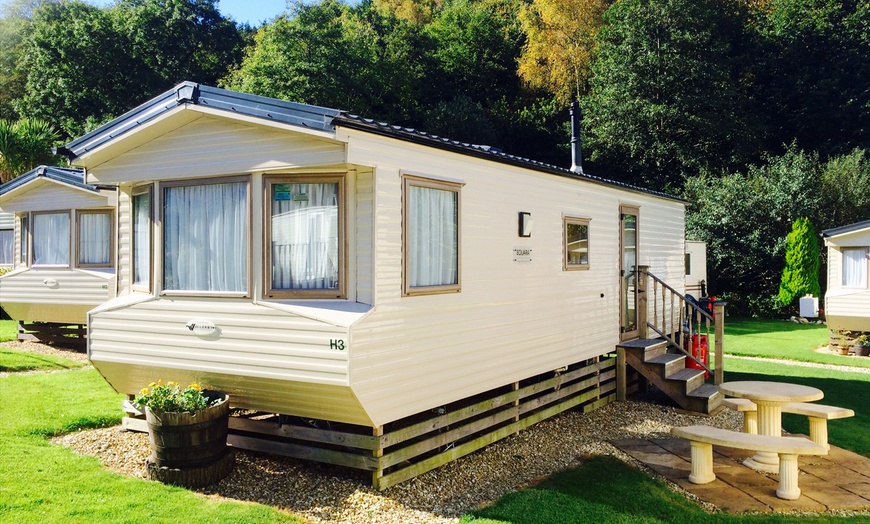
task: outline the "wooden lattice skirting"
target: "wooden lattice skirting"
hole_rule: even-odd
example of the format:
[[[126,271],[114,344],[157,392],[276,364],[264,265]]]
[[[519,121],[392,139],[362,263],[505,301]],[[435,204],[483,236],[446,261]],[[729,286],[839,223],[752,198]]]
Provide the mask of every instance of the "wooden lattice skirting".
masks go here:
[[[38,342],[63,345],[77,348],[84,349],[86,345],[86,339],[87,329],[85,325],[71,324],[73,325],[43,322],[32,322],[28,323],[21,321],[18,324],[18,340],[25,341],[34,341]]]
[[[575,364],[514,383],[376,428],[261,413],[246,413],[230,417],[228,441],[233,447],[287,456],[370,471],[374,488],[384,489],[441,466],[518,432],[536,423],[573,408],[587,412],[615,400],[616,382],[616,359],[610,355]],[[144,421],[128,416],[123,422],[129,430],[147,431]],[[637,388],[636,375],[629,378],[629,392]],[[125,407],[132,415],[136,410],[127,402]]]

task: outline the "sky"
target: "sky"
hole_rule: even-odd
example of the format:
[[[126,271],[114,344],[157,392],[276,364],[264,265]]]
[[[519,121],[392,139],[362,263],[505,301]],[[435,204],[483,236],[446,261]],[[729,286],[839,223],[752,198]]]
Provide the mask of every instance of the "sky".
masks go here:
[[[270,21],[279,14],[285,11],[286,7],[286,0],[218,0],[218,7],[221,13],[225,16],[233,18],[238,23],[247,23],[254,27],[258,26],[265,21]],[[105,6],[111,4],[115,0],[86,0],[91,4],[99,6]]]

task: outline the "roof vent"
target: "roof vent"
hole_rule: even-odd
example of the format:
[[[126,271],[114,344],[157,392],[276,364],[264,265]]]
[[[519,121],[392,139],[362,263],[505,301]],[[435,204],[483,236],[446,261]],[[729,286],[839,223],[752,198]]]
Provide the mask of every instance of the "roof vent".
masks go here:
[[[581,144],[579,136],[580,130],[580,110],[578,102],[576,100],[572,102],[569,110],[571,123],[571,146],[572,164],[570,170],[575,173],[583,174]]]

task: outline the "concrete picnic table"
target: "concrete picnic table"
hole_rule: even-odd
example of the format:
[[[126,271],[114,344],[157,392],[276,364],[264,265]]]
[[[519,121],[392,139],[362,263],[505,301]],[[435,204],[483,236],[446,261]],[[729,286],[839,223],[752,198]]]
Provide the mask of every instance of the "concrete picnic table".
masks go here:
[[[809,402],[822,399],[824,395],[822,391],[816,388],[802,385],[778,382],[758,381],[733,381],[721,383],[718,387],[723,394],[734,397],[749,399],[757,405],[758,431],[761,435],[781,436],[782,432],[781,425],[782,406],[792,402]],[[752,457],[743,461],[745,465],[756,470],[774,473],[779,472],[779,458],[776,453],[764,452],[759,451]]]

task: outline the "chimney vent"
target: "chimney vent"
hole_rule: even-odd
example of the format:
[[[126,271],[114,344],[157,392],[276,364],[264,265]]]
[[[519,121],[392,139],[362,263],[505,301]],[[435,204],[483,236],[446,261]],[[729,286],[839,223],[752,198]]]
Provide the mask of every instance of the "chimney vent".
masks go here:
[[[579,174],[583,174],[581,144],[579,135],[580,131],[580,110],[578,102],[576,100],[572,102],[569,110],[571,122],[571,146],[572,164],[570,170]]]

